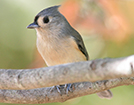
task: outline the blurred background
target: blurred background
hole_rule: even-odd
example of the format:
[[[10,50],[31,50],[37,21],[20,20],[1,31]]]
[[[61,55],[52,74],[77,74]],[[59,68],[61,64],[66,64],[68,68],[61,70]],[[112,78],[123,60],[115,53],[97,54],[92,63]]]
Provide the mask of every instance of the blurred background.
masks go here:
[[[61,4],[62,5],[59,9],[61,13],[65,16],[72,26],[81,34],[83,38],[91,60],[92,59],[111,57],[109,58],[123,57],[128,56],[134,54],[134,29],[133,31],[134,23],[134,0],[35,0],[37,1],[29,0],[0,0],[0,69],[16,69],[37,68],[46,66],[44,62],[38,53],[36,47],[36,35],[35,30],[26,29],[26,26],[33,22],[34,16],[41,10],[50,6],[57,5]],[[134,98],[134,86],[121,86],[110,90],[112,90],[114,96],[111,100],[101,99],[95,94],[77,98],[67,101],[63,103],[56,103],[44,104],[47,105],[94,105],[134,105],[133,96]],[[1,103],[0,105],[7,105]]]

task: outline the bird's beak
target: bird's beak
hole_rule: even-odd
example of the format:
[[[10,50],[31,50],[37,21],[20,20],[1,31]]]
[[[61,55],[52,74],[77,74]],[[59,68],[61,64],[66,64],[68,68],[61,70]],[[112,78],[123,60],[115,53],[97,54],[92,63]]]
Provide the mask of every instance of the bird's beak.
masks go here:
[[[30,29],[38,28],[40,26],[35,23],[31,23],[31,24],[26,27]]]

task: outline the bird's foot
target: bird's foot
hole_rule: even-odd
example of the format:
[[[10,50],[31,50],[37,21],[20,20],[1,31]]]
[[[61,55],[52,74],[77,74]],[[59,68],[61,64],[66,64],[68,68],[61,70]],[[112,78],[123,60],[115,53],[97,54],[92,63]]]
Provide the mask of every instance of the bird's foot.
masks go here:
[[[73,90],[71,88],[72,84],[65,84],[64,87],[66,89],[66,93],[67,95],[69,91],[72,92]]]
[[[73,90],[71,88],[72,84],[64,84],[66,85],[61,85],[53,86],[50,91],[51,93],[54,89],[55,87],[58,92],[58,94],[59,92],[61,96],[62,95],[61,90],[62,89],[66,89],[66,93],[67,95],[69,91],[72,92]]]
[[[50,88],[50,92],[51,92],[56,88],[59,94],[60,92],[61,94],[59,87],[60,89],[60,85],[55,85],[57,86],[52,86],[51,90]]]

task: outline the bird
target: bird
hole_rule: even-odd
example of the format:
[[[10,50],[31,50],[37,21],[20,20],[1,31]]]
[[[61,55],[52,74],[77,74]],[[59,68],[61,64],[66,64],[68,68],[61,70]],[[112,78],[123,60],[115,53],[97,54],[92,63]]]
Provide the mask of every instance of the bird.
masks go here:
[[[37,48],[42,57],[47,65],[47,66],[51,66],[63,64],[76,62],[85,61],[89,60],[89,56],[88,54],[82,38],[80,34],[72,27],[64,16],[59,12],[59,7],[62,5],[55,5],[57,6],[52,6],[45,9],[44,9],[35,16],[34,21],[34,22],[28,25],[27,28],[36,30],[37,38],[36,42]],[[105,91],[97,93],[97,95],[101,98],[105,98],[109,99],[113,96],[111,91],[109,90],[105,90]],[[71,91],[71,85],[73,84],[69,83],[71,84],[67,84],[63,85],[66,87],[66,93],[68,94],[69,91]],[[54,87],[56,87],[58,92],[60,93],[60,85],[58,85]]]

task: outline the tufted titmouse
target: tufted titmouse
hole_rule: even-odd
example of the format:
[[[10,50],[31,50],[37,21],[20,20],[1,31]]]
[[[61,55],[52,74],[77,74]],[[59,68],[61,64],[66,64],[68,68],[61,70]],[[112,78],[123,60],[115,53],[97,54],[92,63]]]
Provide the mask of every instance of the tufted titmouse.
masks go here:
[[[51,66],[61,64],[69,63],[74,62],[85,61],[89,59],[88,54],[84,45],[82,38],[78,32],[73,28],[70,25],[63,15],[58,11],[59,6],[52,6],[39,12],[35,17],[34,22],[27,26],[27,28],[34,29],[36,30],[37,34],[37,48],[39,52],[45,61],[48,66]],[[102,98],[108,98],[108,99],[112,97],[112,94],[110,90],[106,90],[104,91],[96,94]],[[70,90],[71,84],[65,84],[67,92]],[[56,86],[56,87],[59,93],[60,92],[59,87],[60,86]]]

